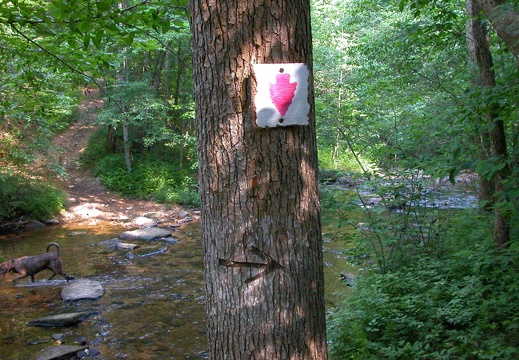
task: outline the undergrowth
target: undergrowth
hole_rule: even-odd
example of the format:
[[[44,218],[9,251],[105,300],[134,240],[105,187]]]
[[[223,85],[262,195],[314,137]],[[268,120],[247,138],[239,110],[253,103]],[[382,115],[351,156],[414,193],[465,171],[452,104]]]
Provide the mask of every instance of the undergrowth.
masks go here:
[[[0,197],[2,200],[0,203],[0,221],[9,221],[17,219],[33,219],[42,220],[59,212],[64,209],[65,197],[61,191],[41,181],[24,177],[19,175],[0,173]]]
[[[196,179],[197,170],[196,163],[186,160],[182,165],[178,164],[179,155],[172,149],[166,147],[160,155],[153,152],[141,154],[135,153],[132,159],[132,171],[128,172],[125,165],[124,155],[122,153],[110,154],[106,152],[106,128],[92,135],[86,149],[81,156],[82,166],[91,170],[94,176],[99,177],[107,187],[123,195],[133,197],[145,199],[152,199],[157,202],[167,204],[175,204],[198,207],[200,202]]]
[[[399,256],[394,258],[397,263],[381,269],[377,261],[373,261],[358,275],[355,290],[347,299],[330,317],[328,324],[331,359],[515,359],[519,357],[519,251],[514,247],[504,250],[497,250],[493,247],[488,218],[473,210],[464,210],[456,216],[451,216],[440,248],[433,252],[416,251],[410,256]]]
[[[128,172],[125,167],[124,158],[122,154],[106,155],[96,162],[93,172],[93,176],[98,176],[107,187],[117,192],[128,196],[146,199],[151,198],[159,203],[195,206],[199,206],[199,197],[194,179],[195,169],[179,169],[175,165],[162,160],[141,158],[135,159],[132,171]]]

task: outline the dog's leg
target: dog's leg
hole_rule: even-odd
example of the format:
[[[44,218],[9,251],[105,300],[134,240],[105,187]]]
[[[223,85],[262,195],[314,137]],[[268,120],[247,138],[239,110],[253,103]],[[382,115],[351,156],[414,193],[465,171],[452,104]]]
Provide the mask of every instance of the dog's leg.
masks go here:
[[[62,268],[62,264],[61,260],[58,259],[52,266],[51,269],[54,273],[49,279],[49,280],[53,278],[56,274],[63,276],[67,281],[67,282],[70,280],[74,280],[75,278],[63,272]]]
[[[34,283],[34,277],[32,275],[28,275],[26,272],[22,272],[20,273],[21,275],[17,277],[12,280],[12,283],[16,283],[17,281],[30,276],[32,282]]]
[[[67,274],[63,272],[62,267],[62,262],[60,258],[59,257],[61,249],[59,245],[60,244],[54,243],[56,242],[52,242],[48,244],[47,249],[48,253],[51,246],[55,246],[57,250],[56,253],[56,260],[52,262],[49,268],[50,270],[54,272],[54,273],[49,280],[53,278],[56,274],[63,276],[67,281],[76,279],[74,277]]]

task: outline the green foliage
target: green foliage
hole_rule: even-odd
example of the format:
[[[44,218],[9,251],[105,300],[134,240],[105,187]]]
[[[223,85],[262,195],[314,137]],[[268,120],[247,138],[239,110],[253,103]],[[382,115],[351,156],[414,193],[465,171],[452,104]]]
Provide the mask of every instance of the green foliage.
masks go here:
[[[449,232],[448,241],[449,252],[439,256],[427,256],[422,254],[396,269],[385,273],[365,272],[357,280],[357,287],[341,308],[333,314],[329,322],[330,351],[333,359],[516,359],[519,355],[519,338],[517,330],[519,326],[519,253],[513,250],[497,251],[489,246],[488,221],[467,211],[456,218]]]
[[[158,158],[175,155],[173,163],[189,168],[186,173],[192,172],[193,154],[193,138],[190,123],[193,118],[187,0],[171,0],[150,2],[128,1],[123,4],[105,0],[75,2],[27,0],[13,1],[0,0],[0,130],[0,166],[14,173],[36,171],[32,163],[53,149],[51,139],[57,133],[64,130],[71,122],[80,97],[78,86],[96,85],[107,98],[107,108],[100,120],[119,131],[123,122],[129,124],[131,149],[133,154],[152,153]],[[178,198],[187,202],[195,201],[189,184],[179,175],[175,187],[183,190],[171,193],[169,185],[164,185],[162,192],[164,199]],[[91,166],[105,154],[105,144],[100,140],[82,157],[83,163]],[[20,214],[16,203],[6,205],[1,215]],[[149,188],[139,190],[128,185],[131,193],[143,195]],[[59,164],[51,164],[52,170],[63,171]],[[32,214],[40,211],[23,205]],[[42,197],[31,194],[34,203]],[[15,201],[14,197],[6,198]]]
[[[180,169],[175,165],[167,161],[141,158],[136,161],[131,173],[126,170],[123,155],[117,154],[105,156],[96,163],[94,171],[94,175],[99,177],[109,188],[125,195],[141,198],[147,198],[152,197],[157,201],[171,204],[174,203],[196,206],[199,204],[198,195],[193,178],[196,170],[191,168],[185,169]]]
[[[95,166],[97,161],[108,154],[106,147],[107,128],[102,128],[91,135],[84,150],[80,155],[80,162],[81,166],[87,169],[93,169]]]
[[[362,169],[357,161],[353,155],[348,156],[344,153],[339,156],[334,150],[333,148],[323,145],[318,150],[319,168],[329,170],[337,170],[345,172],[354,172],[361,173]],[[368,167],[367,161],[363,163],[363,167]]]
[[[64,209],[65,197],[60,191],[45,183],[35,179],[29,179],[24,177],[4,173],[0,173],[0,197],[2,201],[0,204],[0,221],[6,221],[21,218],[42,220],[54,215]]]
[[[73,121],[77,108],[77,99],[70,93],[53,89],[56,85],[54,81],[61,81],[59,76],[49,76],[46,83],[40,83],[41,79],[32,84],[26,82],[22,84],[4,83],[3,88],[4,92],[0,91],[0,120],[3,130],[0,134],[0,164],[5,167],[21,167],[35,160],[35,153],[45,154],[52,149],[51,139],[53,135],[64,130]]]
[[[519,76],[515,60],[492,38],[497,86],[492,88],[473,88],[470,81],[471,69],[467,68],[464,7],[457,2],[441,1],[403,0],[399,2],[356,0],[345,2],[313,2],[314,35],[316,92],[316,119],[318,126],[318,143],[320,149],[336,149],[338,155],[328,159],[349,158],[352,150],[360,154],[363,159],[385,171],[406,168],[424,169],[430,173],[445,172],[449,169],[474,169],[481,156],[480,135],[489,128],[476,117],[496,103],[501,106],[500,117],[508,125],[507,133],[513,148],[517,148],[517,105],[516,96]],[[347,136],[338,136],[338,128]],[[515,151],[511,157],[518,159]]]
[[[362,241],[357,252],[368,253],[374,258],[380,272],[384,273],[407,263],[417,256],[428,254],[436,257],[443,252],[445,233],[443,227],[445,223],[445,212],[435,207],[426,205],[435,203],[434,198],[436,194],[433,188],[425,186],[425,181],[414,174],[399,173],[396,177],[387,175],[383,178],[375,178],[362,184],[374,190],[375,198],[365,198],[361,200],[364,207],[365,223],[358,230]]]
[[[379,272],[384,273],[394,270],[422,255],[440,256],[446,251],[445,246],[447,210],[439,209],[441,192],[435,189],[432,181],[424,178],[420,172],[403,171],[382,176],[356,177],[347,176],[350,182],[360,183],[348,191],[323,189],[321,199],[322,207],[337,214],[333,222],[342,227],[346,226],[356,229],[357,239],[355,247],[348,251],[365,266],[368,259],[369,265],[376,267]],[[336,179],[343,176],[325,170],[321,176],[323,183],[328,179]],[[347,242],[352,239],[341,239],[339,234],[337,240]],[[351,237],[348,232],[345,236]]]
[[[352,147],[370,161],[384,168],[403,165],[412,166],[434,158],[438,163],[438,156],[451,153],[451,139],[459,129],[453,126],[453,113],[457,110],[453,98],[460,89],[451,79],[458,80],[463,73],[452,74],[452,68],[444,65],[449,61],[461,61],[464,56],[459,46],[451,46],[448,52],[433,42],[430,36],[418,36],[415,31],[423,27],[422,19],[415,21],[406,14],[402,15],[396,9],[378,2],[368,1],[350,1],[350,2],[327,4],[317,1],[314,11],[317,15],[316,28],[316,104],[320,146],[326,141],[330,145],[339,145],[341,153],[350,152]],[[337,137],[337,128],[341,128],[348,138]]]

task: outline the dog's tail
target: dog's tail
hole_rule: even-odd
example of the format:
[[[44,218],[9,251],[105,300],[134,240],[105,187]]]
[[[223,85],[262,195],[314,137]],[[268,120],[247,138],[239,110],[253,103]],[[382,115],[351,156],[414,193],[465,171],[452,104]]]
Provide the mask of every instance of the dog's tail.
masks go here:
[[[55,246],[57,249],[57,253],[59,257],[60,252],[61,248],[60,250],[60,245],[58,243],[54,242],[50,242],[47,246],[47,252],[49,252],[51,246]]]

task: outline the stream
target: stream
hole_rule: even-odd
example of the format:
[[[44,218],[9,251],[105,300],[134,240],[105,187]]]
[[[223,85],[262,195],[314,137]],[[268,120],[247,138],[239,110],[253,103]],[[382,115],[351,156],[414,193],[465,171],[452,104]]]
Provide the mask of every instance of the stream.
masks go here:
[[[118,236],[129,228],[108,223],[83,228],[52,226],[20,233],[0,236],[0,253],[5,260],[15,257],[44,253],[47,243],[54,241],[60,244],[64,271],[78,279],[89,279],[101,282],[106,290],[99,300],[63,302],[61,298],[61,290],[67,283],[60,275],[49,281],[47,271],[35,275],[36,284],[31,284],[29,279],[22,279],[14,286],[9,280],[13,278],[13,273],[0,278],[0,359],[18,360],[35,359],[42,349],[52,344],[51,335],[58,333],[65,333],[65,344],[72,345],[85,340],[90,347],[100,351],[99,359],[207,359],[206,347],[202,247],[200,241],[200,222],[191,222],[172,230],[172,237],[178,241],[170,244],[164,252],[164,243],[128,241],[141,244],[140,248],[132,251],[136,257],[129,257],[127,251],[116,250],[100,244]],[[346,250],[353,247],[353,227],[341,227],[341,212],[323,208],[323,247],[326,309],[330,309],[338,305],[351,290],[341,279],[341,274],[351,275],[357,273]],[[446,211],[477,206],[473,191],[466,188],[450,189],[436,193],[431,203],[420,206],[433,206]],[[28,322],[39,317],[60,313],[97,310],[98,314],[79,324],[68,328],[46,328],[27,326]],[[330,188],[348,203],[357,196],[351,190]],[[356,211],[346,215],[353,221],[361,221],[361,213]]]
[[[198,224],[190,224],[172,234],[179,242],[170,245],[166,253],[128,260],[123,251],[113,250],[95,244],[117,236],[127,229],[119,226],[106,226],[98,228],[49,228],[0,237],[0,250],[5,260],[18,255],[44,253],[46,244],[53,240],[61,245],[61,257],[64,271],[77,279],[84,278],[100,281],[105,287],[105,294],[97,301],[86,300],[67,303],[61,300],[61,290],[67,283],[60,275],[48,282],[49,273],[45,271],[36,275],[36,284],[32,285],[29,279],[22,279],[15,285],[0,277],[0,359],[35,359],[40,350],[50,345],[50,335],[57,333],[66,333],[65,344],[73,345],[74,340],[85,338],[90,346],[100,350],[102,359],[197,359],[205,357],[205,317],[200,238]],[[86,310],[100,311],[100,314],[70,328],[44,328],[27,326],[27,322],[35,318],[56,313],[82,311]],[[149,253],[152,244],[140,247],[135,252]],[[43,344],[30,345],[25,344],[46,340]],[[10,273],[9,279],[15,277]]]
[[[179,241],[169,245],[167,252],[128,259],[125,251],[111,250],[99,243],[118,236],[128,229],[121,226],[104,225],[97,227],[79,228],[51,227],[14,234],[0,236],[0,252],[5,260],[15,257],[43,253],[47,244],[52,241],[60,243],[64,271],[78,279],[89,279],[101,282],[106,291],[99,300],[64,302],[59,295],[66,282],[60,275],[49,281],[50,272],[44,271],[35,276],[36,283],[32,285],[28,278],[21,280],[14,285],[9,281],[16,275],[11,273],[0,279],[0,359],[35,359],[40,351],[52,344],[51,336],[60,332],[66,335],[64,344],[71,345],[86,340],[90,347],[101,351],[100,359],[207,359],[206,348],[204,293],[199,222],[185,224],[173,232],[172,236]],[[325,266],[327,307],[333,307],[340,298],[336,291],[350,291],[340,280],[340,273],[352,271],[341,251],[345,245],[325,239]],[[88,311],[99,311],[99,314],[77,325],[67,328],[47,328],[28,326],[27,322],[39,317],[65,312]],[[163,243],[139,243],[142,247],[133,251],[136,255],[153,253],[157,248],[163,248]]]

